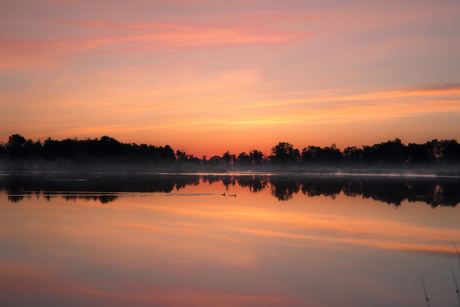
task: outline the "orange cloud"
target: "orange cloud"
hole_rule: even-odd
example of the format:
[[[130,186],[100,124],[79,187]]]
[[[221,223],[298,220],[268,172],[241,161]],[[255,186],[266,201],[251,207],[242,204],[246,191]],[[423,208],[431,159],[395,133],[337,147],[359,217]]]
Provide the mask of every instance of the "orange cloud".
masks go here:
[[[340,95],[340,91],[332,91],[326,95],[322,92],[289,93],[285,95],[296,95],[313,96],[312,98],[298,99],[284,99],[270,100],[244,105],[236,105],[238,109],[254,110],[265,109],[279,110],[275,118],[287,120],[291,123],[304,121],[315,122],[323,122],[332,121],[336,122],[384,120],[390,118],[411,116],[426,113],[449,112],[460,112],[460,88],[453,86],[447,88],[431,89],[390,91],[381,91],[359,94],[351,94]]]

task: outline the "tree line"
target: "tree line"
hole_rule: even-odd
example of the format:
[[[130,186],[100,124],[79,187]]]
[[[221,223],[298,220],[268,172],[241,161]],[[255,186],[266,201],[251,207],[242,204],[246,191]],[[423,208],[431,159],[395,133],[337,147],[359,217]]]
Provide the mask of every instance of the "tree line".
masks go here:
[[[325,167],[335,169],[343,167],[378,167],[383,168],[390,167],[425,166],[460,166],[460,145],[455,139],[449,140],[439,140],[435,139],[422,144],[410,143],[406,145],[398,138],[370,146],[348,147],[342,151],[334,144],[326,147],[308,146],[300,150],[287,142],[280,142],[271,148],[270,154],[266,155],[259,150],[253,149],[247,153],[243,152],[236,155],[227,151],[222,154],[208,158],[204,156],[200,158],[188,154],[182,150],[175,150],[168,145],[163,146],[129,143],[123,143],[109,136],[104,136],[100,138],[72,139],[56,140],[49,138],[44,141],[27,139],[19,134],[12,134],[9,138],[7,143],[0,143],[0,169],[7,170],[30,169],[60,169],[64,170],[79,169],[102,169],[115,166],[128,169],[153,170],[188,171],[201,170],[206,171],[251,170],[276,169],[287,169]]]

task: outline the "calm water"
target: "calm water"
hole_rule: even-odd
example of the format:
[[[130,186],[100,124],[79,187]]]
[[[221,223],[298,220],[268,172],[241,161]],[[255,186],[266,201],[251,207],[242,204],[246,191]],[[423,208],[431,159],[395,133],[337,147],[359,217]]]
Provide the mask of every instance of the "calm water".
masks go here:
[[[460,257],[455,250],[460,248],[460,179],[377,177],[337,177],[228,176],[78,175],[62,174],[58,175],[0,175],[0,306],[328,306],[426,306],[423,278],[430,306],[460,306],[454,276],[460,283]]]

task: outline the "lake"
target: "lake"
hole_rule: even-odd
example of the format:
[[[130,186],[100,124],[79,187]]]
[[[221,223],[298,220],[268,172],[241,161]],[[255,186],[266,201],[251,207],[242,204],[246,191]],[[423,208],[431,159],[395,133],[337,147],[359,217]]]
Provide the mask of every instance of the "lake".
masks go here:
[[[325,175],[219,175],[90,174],[59,173],[55,174],[0,174],[0,306],[344,306],[426,306],[428,296],[430,306],[460,306],[456,283],[460,281],[460,179],[428,177]]]

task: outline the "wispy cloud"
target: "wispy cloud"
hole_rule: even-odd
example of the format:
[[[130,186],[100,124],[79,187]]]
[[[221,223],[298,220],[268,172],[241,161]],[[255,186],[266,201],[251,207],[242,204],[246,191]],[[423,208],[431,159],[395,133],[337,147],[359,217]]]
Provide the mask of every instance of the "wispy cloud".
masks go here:
[[[309,97],[295,99],[289,98],[290,94],[280,96],[275,100],[263,100],[253,104],[239,105],[234,108],[248,110],[277,110],[278,117],[283,115],[293,121],[299,121],[307,119],[311,121],[326,121],[330,120],[343,122],[352,121],[363,121],[384,120],[389,118],[413,116],[427,113],[460,112],[460,89],[458,85],[453,84],[446,86],[425,86],[415,89],[378,91],[356,94],[345,91],[332,91],[327,94],[320,92],[300,93],[295,95]]]
[[[4,70],[17,69],[26,69],[36,66],[42,66],[53,63],[63,58],[89,52],[96,53],[116,53],[203,48],[214,48],[220,46],[256,44],[275,44],[306,38],[310,33],[299,31],[284,31],[271,28],[264,25],[250,23],[244,24],[214,25],[151,23],[115,23],[102,20],[76,20],[58,22],[61,26],[98,28],[103,30],[70,39],[52,40],[39,39],[16,41],[0,41],[0,55],[3,59],[0,69]]]
[[[56,54],[51,53],[52,44],[46,42],[36,41],[23,41],[1,40],[0,38],[0,58],[2,59],[0,62],[0,71],[28,70],[33,69],[56,65],[58,61]]]

